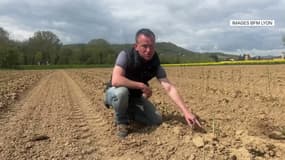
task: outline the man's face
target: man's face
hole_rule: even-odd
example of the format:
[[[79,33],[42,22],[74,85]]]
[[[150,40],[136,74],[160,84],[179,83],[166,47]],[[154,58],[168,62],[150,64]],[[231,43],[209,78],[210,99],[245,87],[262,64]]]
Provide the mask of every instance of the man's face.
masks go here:
[[[135,45],[135,49],[140,55],[142,57],[147,61],[151,60],[153,56],[155,51],[154,49],[154,45],[155,43],[153,38],[151,37],[146,36],[142,34],[138,36],[137,41]]]

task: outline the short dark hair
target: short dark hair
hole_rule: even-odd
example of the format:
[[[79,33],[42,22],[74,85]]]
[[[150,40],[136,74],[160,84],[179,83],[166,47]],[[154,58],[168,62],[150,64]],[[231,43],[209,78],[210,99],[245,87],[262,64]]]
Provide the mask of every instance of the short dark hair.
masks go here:
[[[142,34],[148,37],[150,37],[154,39],[155,42],[155,35],[150,29],[146,28],[141,28],[143,29],[138,30],[135,37],[135,41],[137,42],[138,36]]]

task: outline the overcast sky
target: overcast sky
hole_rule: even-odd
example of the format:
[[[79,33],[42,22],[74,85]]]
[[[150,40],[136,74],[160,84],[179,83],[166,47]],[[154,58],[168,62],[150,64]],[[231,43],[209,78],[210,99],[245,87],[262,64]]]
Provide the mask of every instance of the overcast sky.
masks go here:
[[[86,43],[92,39],[103,38],[112,43],[134,43],[134,33],[141,28],[149,28],[153,30],[157,37],[157,41],[172,42],[180,46],[193,51],[202,52],[208,51],[213,52],[220,51],[238,54],[246,52],[255,55],[279,55],[281,51],[285,51],[282,41],[282,35],[285,35],[285,0],[203,0],[199,1],[195,0],[142,0],[138,1],[130,0],[0,0],[0,26],[10,33],[11,39],[24,40],[34,35],[34,32],[41,30],[49,30],[56,34],[64,44],[77,43]],[[275,20],[275,26],[249,27],[242,27],[230,26],[230,20],[265,20],[263,19]]]

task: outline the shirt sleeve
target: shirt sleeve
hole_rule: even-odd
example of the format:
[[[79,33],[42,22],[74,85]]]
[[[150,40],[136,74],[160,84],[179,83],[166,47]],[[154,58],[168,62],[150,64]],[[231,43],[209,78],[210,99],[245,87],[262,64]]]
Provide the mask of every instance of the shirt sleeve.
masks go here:
[[[128,68],[127,67],[127,53],[125,51],[121,51],[117,57],[115,64],[116,65],[117,65],[123,68],[124,69]]]
[[[166,78],[167,76],[165,69],[161,66],[159,66],[157,72],[156,77],[157,79]]]

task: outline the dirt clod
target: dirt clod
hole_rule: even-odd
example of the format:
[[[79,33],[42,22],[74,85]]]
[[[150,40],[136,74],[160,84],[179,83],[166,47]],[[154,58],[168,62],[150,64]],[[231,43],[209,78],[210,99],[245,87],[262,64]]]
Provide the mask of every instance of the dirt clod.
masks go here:
[[[198,135],[195,135],[192,140],[193,144],[197,147],[200,148],[204,146],[204,141],[202,137]]]

